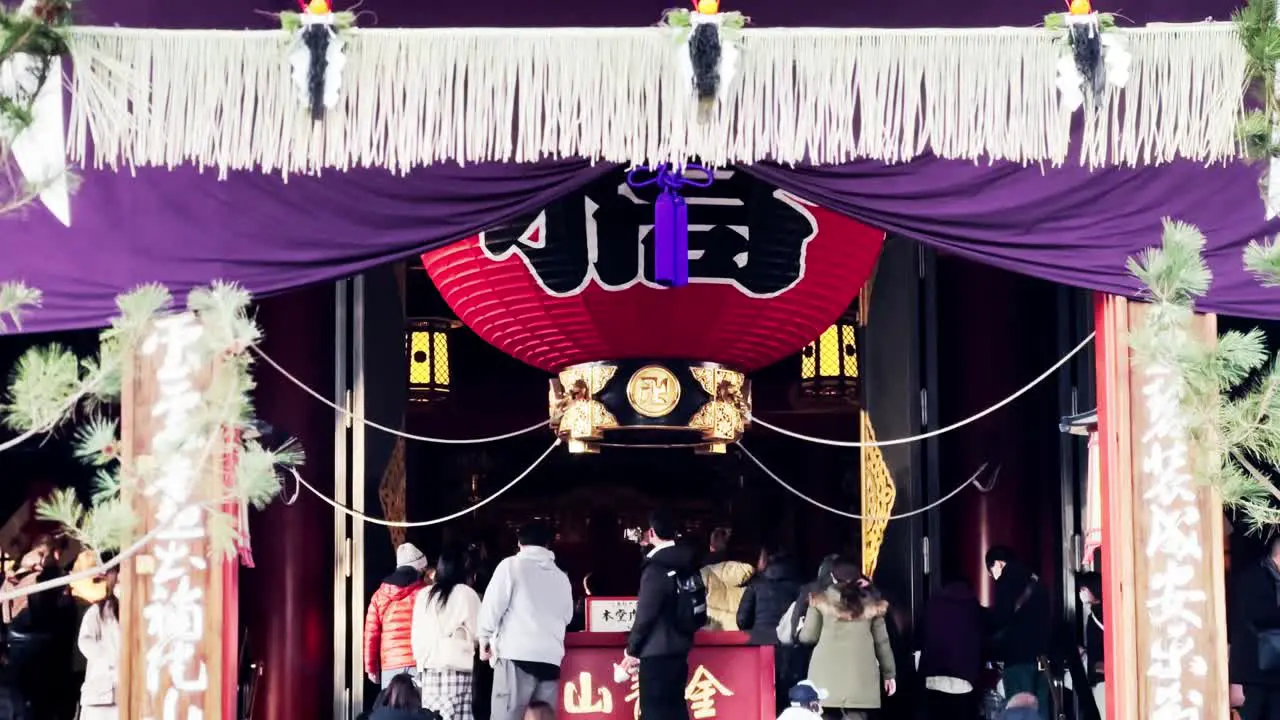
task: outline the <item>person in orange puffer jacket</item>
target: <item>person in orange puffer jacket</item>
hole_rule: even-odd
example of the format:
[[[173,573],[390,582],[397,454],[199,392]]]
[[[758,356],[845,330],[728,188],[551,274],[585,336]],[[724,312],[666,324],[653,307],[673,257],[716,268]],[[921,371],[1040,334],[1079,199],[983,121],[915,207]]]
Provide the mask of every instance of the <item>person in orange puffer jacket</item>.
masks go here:
[[[416,594],[425,587],[424,571],[428,563],[425,555],[410,542],[399,546],[396,551],[397,569],[386,577],[370,601],[365,621],[364,632],[365,669],[370,681],[385,688],[397,674],[412,674],[415,666],[411,643],[412,616]]]

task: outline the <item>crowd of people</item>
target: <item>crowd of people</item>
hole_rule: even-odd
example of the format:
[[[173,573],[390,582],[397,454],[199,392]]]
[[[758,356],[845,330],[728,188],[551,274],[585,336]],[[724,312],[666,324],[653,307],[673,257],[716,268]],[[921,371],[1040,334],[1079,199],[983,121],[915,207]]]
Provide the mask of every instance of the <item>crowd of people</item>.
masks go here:
[[[729,530],[716,529],[705,551],[680,540],[680,527],[666,513],[654,512],[643,535],[635,617],[614,674],[639,680],[638,712],[647,720],[688,720],[689,655],[699,630],[742,630],[752,644],[774,646],[778,717],[790,720],[811,716],[843,720],[864,720],[899,690],[900,669],[909,662],[925,703],[923,718],[1049,719],[1050,602],[1042,583],[1007,548],[993,548],[986,561],[995,585],[995,601],[984,609],[969,584],[953,581],[934,594],[915,633],[914,655],[899,646],[902,633],[879,589],[854,560],[833,554],[823,559],[816,574],[804,577],[787,551],[774,547],[762,548],[754,565],[729,556]],[[464,557],[446,550],[431,568],[424,554],[410,543],[397,548],[397,566],[373,596],[365,616],[365,653],[368,678],[383,688],[368,719],[527,720],[556,710],[567,628],[581,627],[582,606],[550,547],[553,536],[548,526],[534,522],[519,529],[517,553],[499,562],[481,593],[473,588],[475,572]],[[1002,669],[999,696],[1011,698],[1007,707],[991,707],[987,673],[994,660]],[[589,575],[581,583],[589,593]]]
[[[117,571],[113,569],[83,582],[15,598],[0,605],[0,626],[3,632],[3,654],[0,658],[0,717],[27,720],[115,720],[118,716],[117,702],[118,664],[120,653],[119,601],[116,593]],[[6,565],[0,591],[21,590],[98,564],[102,561],[94,552],[73,552],[69,542],[47,536],[36,538],[31,547]]]
[[[752,644],[774,646],[778,718],[862,720],[898,693],[905,672],[924,719],[1057,720],[1051,673],[1066,674],[1066,687],[1091,700],[1082,718],[1102,717],[1102,579],[1094,572],[1076,578],[1085,615],[1083,648],[1054,637],[1049,598],[1039,578],[1007,548],[992,548],[985,559],[995,589],[992,605],[983,608],[969,582],[951,581],[932,594],[907,643],[885,597],[853,560],[829,554],[807,578],[784,549],[763,547],[753,565],[730,556],[730,531],[715,529],[705,550],[680,541],[680,528],[664,513],[654,513],[642,538],[638,564],[614,556],[582,578],[580,588],[589,595],[595,573],[610,587],[626,586],[629,571],[638,590],[635,620],[615,669],[639,679],[641,713],[649,720],[688,719],[685,690],[695,633],[701,630],[742,630]],[[550,547],[553,535],[546,525],[531,522],[518,532],[518,551],[490,571],[475,552],[442,552],[433,566],[411,543],[398,547],[395,568],[373,595],[365,616],[365,655],[369,680],[383,688],[367,719],[540,720],[556,717],[566,630],[583,627],[583,607]],[[0,605],[5,653],[0,664],[0,716],[32,720],[115,719],[121,629],[114,571],[64,589],[23,596]],[[1229,605],[1231,701],[1240,720],[1280,720],[1280,536],[1270,539],[1265,557],[1234,572]],[[94,553],[73,553],[66,543],[44,536],[6,566],[0,588],[14,591],[101,562]]]

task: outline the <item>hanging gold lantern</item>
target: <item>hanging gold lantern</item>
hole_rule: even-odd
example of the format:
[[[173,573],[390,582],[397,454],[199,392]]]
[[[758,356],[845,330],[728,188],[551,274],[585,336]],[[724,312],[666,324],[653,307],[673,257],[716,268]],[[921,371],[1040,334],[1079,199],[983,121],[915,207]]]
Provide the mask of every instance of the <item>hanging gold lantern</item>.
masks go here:
[[[406,350],[408,365],[408,384],[410,400],[416,402],[426,402],[437,401],[449,395],[451,382],[450,351],[450,333],[461,324],[455,320],[444,318],[416,318],[410,320],[406,335]]]
[[[806,346],[801,354],[801,388],[805,395],[816,398],[845,399],[854,400],[858,394],[859,372],[857,334],[857,313],[852,311],[847,313]]]

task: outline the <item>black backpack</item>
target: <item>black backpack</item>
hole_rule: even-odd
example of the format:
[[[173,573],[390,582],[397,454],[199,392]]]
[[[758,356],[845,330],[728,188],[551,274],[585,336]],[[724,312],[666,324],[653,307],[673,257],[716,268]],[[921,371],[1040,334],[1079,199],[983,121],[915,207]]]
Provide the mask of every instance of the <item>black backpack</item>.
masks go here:
[[[680,575],[671,570],[668,574],[674,579],[675,593],[674,627],[680,632],[691,635],[705,627],[708,621],[706,588],[700,572],[696,571],[686,575]]]

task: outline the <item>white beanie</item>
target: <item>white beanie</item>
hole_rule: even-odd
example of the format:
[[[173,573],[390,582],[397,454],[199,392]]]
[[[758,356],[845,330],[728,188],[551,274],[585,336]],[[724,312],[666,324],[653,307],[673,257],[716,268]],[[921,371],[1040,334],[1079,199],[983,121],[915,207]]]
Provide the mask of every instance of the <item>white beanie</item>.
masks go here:
[[[427,564],[427,560],[425,556],[416,546],[411,543],[404,543],[399,546],[396,551],[396,567],[403,567],[407,566],[419,571],[425,570]]]

